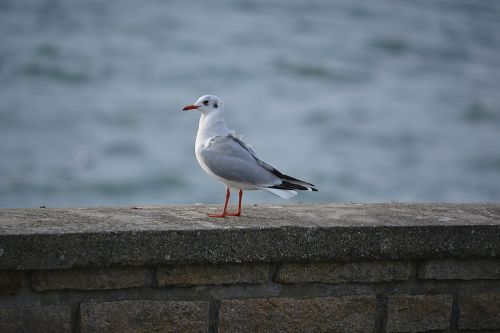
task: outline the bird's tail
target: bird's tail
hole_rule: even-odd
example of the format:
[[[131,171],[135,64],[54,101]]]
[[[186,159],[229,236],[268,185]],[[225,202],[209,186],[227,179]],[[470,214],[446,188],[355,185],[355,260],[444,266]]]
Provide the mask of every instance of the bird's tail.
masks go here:
[[[261,188],[270,192],[284,199],[289,199],[297,195],[297,192],[293,190],[283,190],[274,188],[266,187]]]
[[[281,174],[280,177],[282,181],[281,183],[270,187],[271,188],[285,190],[295,190],[314,191],[318,191],[318,190],[315,185],[283,174]]]
[[[285,199],[289,199],[297,194],[296,190],[314,191],[318,191],[315,185],[292,177],[284,174],[279,171],[275,168],[269,164],[261,160],[254,156],[257,162],[263,167],[269,171],[281,180],[281,183],[276,184],[271,186],[266,186],[262,188]]]
[[[297,194],[296,190],[313,191],[318,191],[315,185],[283,174],[276,170],[274,170],[275,175],[281,178],[281,183],[276,185],[266,187],[265,189],[270,192],[279,196],[286,199],[289,199]]]

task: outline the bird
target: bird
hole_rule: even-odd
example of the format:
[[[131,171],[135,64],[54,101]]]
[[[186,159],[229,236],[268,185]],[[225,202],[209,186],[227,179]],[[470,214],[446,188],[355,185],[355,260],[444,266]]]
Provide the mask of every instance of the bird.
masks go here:
[[[226,189],[225,203],[222,212],[217,214],[208,214],[209,217],[218,218],[223,218],[227,216],[241,216],[243,190],[264,190],[288,200],[297,194],[296,190],[313,191],[318,191],[316,186],[308,182],[283,174],[271,165],[260,159],[250,145],[243,141],[242,137],[237,135],[226,126],[224,119],[224,103],[222,99],[213,95],[203,95],[194,104],[185,106],[182,110],[187,111],[198,110],[201,114],[195,144],[195,155],[200,166],[206,173],[220,181],[225,185]],[[236,212],[228,212],[228,206],[231,190],[238,190],[238,206]]]

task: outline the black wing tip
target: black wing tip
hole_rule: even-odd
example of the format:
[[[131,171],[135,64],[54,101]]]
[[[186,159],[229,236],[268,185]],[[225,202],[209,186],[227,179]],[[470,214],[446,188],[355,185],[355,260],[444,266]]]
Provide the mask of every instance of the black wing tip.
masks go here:
[[[281,184],[272,186],[269,186],[269,188],[279,189],[284,190],[297,190],[312,191],[317,192],[318,190],[311,183],[311,187],[307,187],[299,184],[289,182],[285,180],[283,180]],[[310,184],[309,183],[305,183],[308,184]]]
[[[316,186],[308,182],[292,177],[282,173],[276,169],[274,168],[271,170],[270,170],[272,173],[278,177],[283,179],[284,180],[300,182],[306,184],[311,187],[315,187]]]

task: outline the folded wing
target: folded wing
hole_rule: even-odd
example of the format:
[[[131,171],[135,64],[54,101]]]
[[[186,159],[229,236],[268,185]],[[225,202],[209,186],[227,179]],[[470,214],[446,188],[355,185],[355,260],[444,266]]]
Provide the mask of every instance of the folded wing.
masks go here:
[[[221,178],[234,182],[258,186],[282,197],[288,198],[296,194],[295,190],[317,191],[316,187],[312,184],[286,175],[280,172],[269,164],[259,159],[254,150],[241,139],[233,135],[219,136],[211,140],[207,147],[202,148],[200,152],[200,157],[202,161],[210,170],[214,174]]]

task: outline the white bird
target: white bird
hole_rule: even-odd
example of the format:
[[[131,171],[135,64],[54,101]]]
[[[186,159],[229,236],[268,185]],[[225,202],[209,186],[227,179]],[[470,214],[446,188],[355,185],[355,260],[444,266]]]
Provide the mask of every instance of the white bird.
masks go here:
[[[194,104],[184,107],[182,111],[197,110],[201,112],[201,116],[195,144],[195,152],[197,160],[205,172],[224,183],[226,187],[226,196],[223,211],[219,214],[207,214],[211,217],[240,216],[243,190],[265,190],[286,199],[297,195],[296,190],[318,191],[316,187],[312,184],[286,175],[280,172],[272,166],[258,158],[254,150],[232,131],[228,129],[224,121],[224,102],[219,98],[212,95],[206,95],[199,98]],[[238,209],[233,214],[227,211],[228,203],[231,189],[239,189]]]

